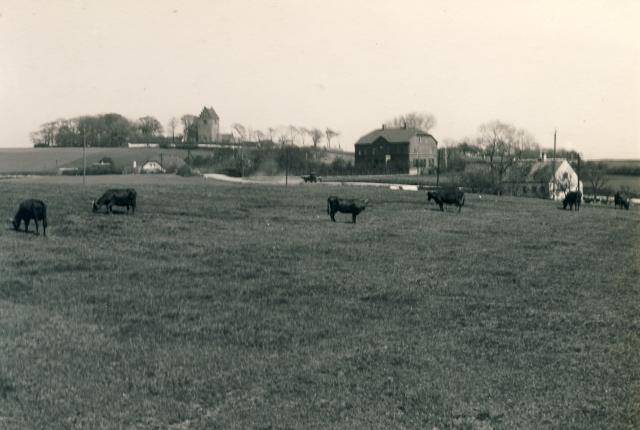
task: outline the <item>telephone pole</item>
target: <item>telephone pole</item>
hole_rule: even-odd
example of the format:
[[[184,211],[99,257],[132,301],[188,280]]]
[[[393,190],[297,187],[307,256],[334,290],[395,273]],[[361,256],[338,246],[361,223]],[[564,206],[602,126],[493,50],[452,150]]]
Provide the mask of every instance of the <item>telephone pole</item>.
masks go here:
[[[83,186],[87,185],[86,184],[86,135],[84,131],[83,132]]]
[[[553,178],[552,182],[553,188],[553,200],[555,200],[557,195],[556,191],[557,187],[556,174],[555,164],[556,156],[556,147],[557,129],[554,129],[554,146],[553,150],[552,167],[552,172]]]

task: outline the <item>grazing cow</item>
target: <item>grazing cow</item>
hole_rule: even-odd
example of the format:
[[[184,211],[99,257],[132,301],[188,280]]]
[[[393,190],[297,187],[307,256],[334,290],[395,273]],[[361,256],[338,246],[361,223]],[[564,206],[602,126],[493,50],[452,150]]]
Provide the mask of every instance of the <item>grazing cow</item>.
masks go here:
[[[43,201],[34,199],[28,199],[21,203],[15,216],[11,221],[15,230],[19,230],[21,222],[24,221],[24,228],[26,233],[31,219],[35,220],[36,230],[36,234],[39,234],[39,230],[38,221],[42,220],[43,232],[43,236],[46,236],[47,218],[46,205]]]
[[[571,191],[566,193],[565,197],[563,201],[563,209],[565,209],[568,205],[572,211],[574,206],[576,211],[579,211],[582,198],[582,193],[579,191]]]
[[[336,212],[348,213],[352,213],[352,221],[355,225],[357,215],[365,210],[368,200],[352,199],[342,199],[331,195],[328,199],[327,211],[330,216],[331,221],[335,222],[335,217]]]
[[[616,209],[619,206],[621,210],[623,207],[627,210],[629,209],[630,203],[630,199],[623,194],[624,193],[616,192],[614,196],[614,201]]]
[[[427,200],[429,201],[433,199],[435,203],[439,205],[441,211],[444,211],[443,204],[453,204],[457,206],[459,213],[464,203],[464,193],[460,190],[453,190],[451,191],[431,191],[427,192]]]
[[[130,206],[133,214],[135,213],[136,203],[136,191],[130,188],[128,189],[108,189],[97,201],[93,200],[93,212],[99,210],[102,206],[106,206],[109,213],[112,213],[112,206],[126,206],[128,214]]]

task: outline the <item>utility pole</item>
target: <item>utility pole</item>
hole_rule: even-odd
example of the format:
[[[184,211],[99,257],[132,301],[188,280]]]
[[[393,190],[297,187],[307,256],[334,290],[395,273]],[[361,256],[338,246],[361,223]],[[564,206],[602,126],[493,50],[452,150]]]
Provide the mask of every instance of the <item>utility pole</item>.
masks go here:
[[[581,192],[583,191],[580,188],[580,175],[581,159],[580,154],[578,154],[577,167],[577,190]]]
[[[436,186],[439,186],[439,182],[440,160],[440,150],[436,147],[437,156],[436,175]]]
[[[553,151],[552,168],[552,172],[553,178],[552,182],[553,188],[553,200],[557,199],[556,198],[557,185],[556,176],[555,162],[556,156],[556,145],[557,129],[554,129],[554,146]]]
[[[288,147],[289,146],[285,147],[286,152],[286,156],[285,175],[285,186],[288,186],[288,177],[289,159],[289,149]]]
[[[83,186],[87,185],[86,184],[86,135],[84,130],[83,132]]]

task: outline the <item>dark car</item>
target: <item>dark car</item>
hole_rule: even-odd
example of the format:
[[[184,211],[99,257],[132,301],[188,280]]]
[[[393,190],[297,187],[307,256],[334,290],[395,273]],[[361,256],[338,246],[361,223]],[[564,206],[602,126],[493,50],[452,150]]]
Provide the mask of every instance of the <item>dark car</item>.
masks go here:
[[[303,179],[305,183],[310,182],[310,183],[321,182],[322,180],[320,176],[313,172],[312,172],[308,175],[302,176],[302,180]]]

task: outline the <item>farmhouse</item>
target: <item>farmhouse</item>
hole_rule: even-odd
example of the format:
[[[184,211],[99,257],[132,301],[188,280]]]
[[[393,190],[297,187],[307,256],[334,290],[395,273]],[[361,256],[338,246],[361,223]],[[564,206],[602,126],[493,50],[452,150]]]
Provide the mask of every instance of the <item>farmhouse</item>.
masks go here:
[[[406,173],[416,175],[430,172],[436,168],[437,142],[433,136],[420,129],[408,127],[406,125],[400,128],[390,128],[383,125],[381,129],[377,129],[360,138],[355,145],[355,167],[359,172],[376,174],[393,173]]]
[[[523,167],[527,173],[524,179],[515,184],[514,190],[514,194],[538,196],[555,200],[562,200],[567,192],[572,191],[583,191],[583,183],[579,180],[578,175],[566,159],[557,158],[555,159],[548,159],[543,155],[539,160],[523,160]]]

